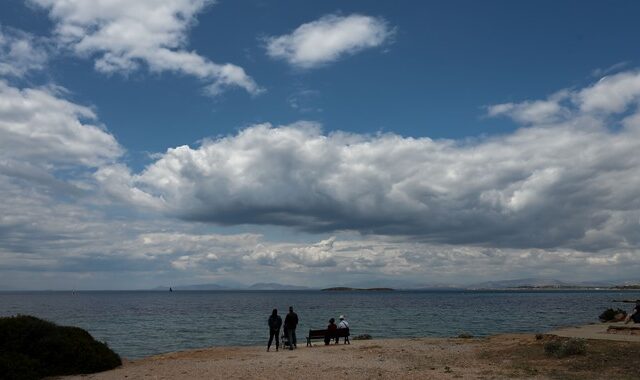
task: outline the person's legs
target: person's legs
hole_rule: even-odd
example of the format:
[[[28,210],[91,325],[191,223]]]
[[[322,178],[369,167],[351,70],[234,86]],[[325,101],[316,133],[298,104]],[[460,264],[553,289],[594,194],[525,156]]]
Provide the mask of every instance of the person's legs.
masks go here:
[[[280,350],[279,349],[279,342],[280,344],[279,338],[279,334],[280,332],[278,328],[276,331],[275,329],[275,335],[276,347],[276,351]]]
[[[297,342],[296,333],[295,329],[292,329],[292,343],[294,348],[297,348]]]
[[[276,334],[276,331],[272,329],[270,329],[270,335],[268,343],[267,351],[269,351],[271,345],[274,337],[274,334]],[[276,348],[278,344],[277,336],[276,337]]]
[[[293,341],[294,343],[295,330],[290,328],[288,330],[287,328],[288,337],[289,349],[292,350],[293,350],[294,345]]]

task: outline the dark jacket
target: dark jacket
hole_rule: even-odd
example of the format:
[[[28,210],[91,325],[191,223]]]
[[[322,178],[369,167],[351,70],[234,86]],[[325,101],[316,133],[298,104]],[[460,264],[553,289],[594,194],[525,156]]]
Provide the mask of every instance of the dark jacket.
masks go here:
[[[284,323],[286,329],[294,329],[297,327],[298,321],[298,317],[296,313],[294,312],[290,312],[286,315]]]
[[[270,329],[275,330],[280,329],[280,328],[282,324],[282,318],[278,315],[271,315],[268,320],[268,324]]]

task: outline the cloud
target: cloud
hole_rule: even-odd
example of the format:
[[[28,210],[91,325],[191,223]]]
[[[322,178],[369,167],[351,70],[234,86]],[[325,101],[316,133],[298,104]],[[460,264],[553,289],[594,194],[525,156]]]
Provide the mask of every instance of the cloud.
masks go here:
[[[252,252],[242,257],[243,263],[254,263],[264,266],[277,266],[287,270],[300,271],[306,271],[312,268],[318,268],[335,267],[337,264],[335,257],[334,247],[335,237],[330,238],[311,245],[291,244],[258,244]]]
[[[249,224],[281,225],[312,232],[356,231],[365,234],[397,235],[435,243],[517,248],[561,248],[596,251],[614,247],[636,249],[639,243],[640,201],[636,195],[640,184],[640,132],[637,114],[625,116],[623,129],[610,129],[610,116],[583,111],[586,100],[576,95],[610,88],[593,86],[564,95],[556,101],[565,103],[561,118],[533,117],[521,120],[529,126],[509,134],[461,142],[404,137],[393,134],[364,135],[339,132],[324,134],[318,124],[302,122],[287,126],[255,125],[230,136],[205,140],[197,147],[182,146],[170,149],[140,173],[123,173],[121,177],[133,188],[163,202],[162,212],[188,221],[199,221],[226,225]],[[529,102],[511,105],[512,109],[525,108],[539,103]],[[625,105],[633,110],[637,101],[631,96]],[[625,74],[617,79],[629,78],[633,82],[637,76]]]
[[[48,55],[41,40],[27,33],[13,29],[4,28],[0,27],[0,76],[22,77],[31,71],[35,71],[43,69],[48,60]]]
[[[108,162],[113,162],[123,153],[123,149],[112,135],[107,132],[101,125],[91,123],[96,121],[96,116],[92,109],[71,102],[61,97],[60,88],[27,88],[23,89],[11,86],[0,79],[0,160],[21,161],[42,166],[61,165],[80,165],[90,167],[95,167]]]
[[[301,25],[290,34],[266,38],[266,44],[267,54],[272,58],[285,60],[292,66],[303,68],[311,68],[339,60],[347,55],[351,55],[366,49],[380,46],[394,34],[394,30],[390,28],[385,19],[356,14],[347,16],[327,15],[315,21]]]
[[[319,91],[306,89],[300,89],[288,96],[287,101],[288,105],[293,109],[301,113],[305,113],[322,112],[323,110],[319,105],[321,98],[321,94]]]
[[[561,105],[562,97],[556,97],[546,100],[527,101],[519,103],[506,103],[489,106],[487,109],[487,114],[492,117],[499,116],[507,116],[522,124],[533,124],[535,125],[556,123],[565,119],[570,116],[569,110]]]
[[[506,103],[494,105],[487,107],[487,116],[507,116],[520,123],[537,125],[557,123],[587,116],[601,118],[626,111],[631,106],[637,106],[640,99],[640,71],[632,70],[601,78],[598,82],[579,90],[563,90],[556,93],[545,100],[525,101],[518,103]]]
[[[253,95],[263,91],[252,78],[246,74],[243,68],[229,63],[223,64],[215,63],[193,51],[186,50],[188,29],[196,23],[195,16],[214,1],[206,0],[104,0],[87,2],[83,0],[30,0],[30,2],[47,10],[51,19],[55,22],[55,37],[62,46],[69,47],[79,56],[96,58],[95,69],[104,73],[128,73],[136,70],[145,63],[152,72],[169,71],[193,76],[207,82],[207,91],[214,95],[231,86],[242,88]]]
[[[595,84],[582,90],[575,94],[575,100],[579,105],[581,111],[586,112],[618,113],[624,111],[632,103],[637,103],[640,98],[640,71],[631,71],[629,72],[624,72],[609,76],[603,78]]]

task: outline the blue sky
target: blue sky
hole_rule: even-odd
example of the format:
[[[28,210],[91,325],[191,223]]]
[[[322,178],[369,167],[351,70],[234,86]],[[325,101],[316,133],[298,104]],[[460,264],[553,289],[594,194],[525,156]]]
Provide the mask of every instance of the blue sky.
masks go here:
[[[492,278],[549,277],[627,279],[637,273],[640,212],[633,180],[640,170],[633,153],[638,141],[639,53],[634,43],[640,33],[636,18],[640,5],[630,0],[610,3],[579,1],[330,2],[165,0],[136,2],[103,0],[89,7],[85,1],[9,0],[0,5],[1,148],[0,195],[13,201],[1,206],[6,219],[0,223],[0,288],[134,288],[202,282],[243,283],[274,280],[313,286],[375,282],[423,284],[480,281]]]

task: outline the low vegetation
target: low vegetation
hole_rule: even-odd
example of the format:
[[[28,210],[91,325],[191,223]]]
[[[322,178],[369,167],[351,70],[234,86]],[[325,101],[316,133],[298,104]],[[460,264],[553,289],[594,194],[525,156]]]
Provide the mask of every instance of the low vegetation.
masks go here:
[[[595,340],[583,341],[575,346],[571,343],[566,344],[564,353],[576,352],[575,347],[585,349],[582,354],[569,355],[561,358],[552,354],[547,353],[548,342],[569,340],[572,338],[561,338],[550,335],[544,335],[542,339],[528,338],[523,337],[510,339],[506,336],[502,337],[490,338],[483,345],[482,351],[479,357],[483,363],[492,369],[486,372],[486,378],[545,378],[569,380],[599,379],[634,380],[640,379],[640,343],[634,342]],[[551,351],[557,352],[553,343]]]
[[[602,322],[606,322],[619,321],[624,320],[627,314],[624,310],[620,309],[616,309],[608,308],[601,315],[600,313],[599,320]]]
[[[53,323],[39,319],[32,316],[21,315],[13,317],[0,317],[0,374],[2,379],[39,379],[43,377],[65,375],[93,373],[112,369],[121,365],[121,358],[104,343],[96,341],[86,330],[76,327],[59,326]]]
[[[549,341],[544,344],[544,350],[547,355],[552,356],[559,358],[562,358],[574,355],[583,355],[587,352],[585,340],[581,339],[569,338],[571,339],[554,339]]]

